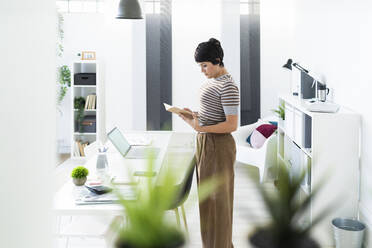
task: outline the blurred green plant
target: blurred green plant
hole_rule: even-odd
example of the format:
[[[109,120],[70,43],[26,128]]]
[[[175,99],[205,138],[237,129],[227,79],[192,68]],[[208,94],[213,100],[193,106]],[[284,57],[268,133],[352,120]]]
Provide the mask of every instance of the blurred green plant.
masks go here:
[[[64,32],[63,28],[64,22],[64,18],[61,12],[57,9],[57,41],[56,52],[58,57],[62,57],[64,50],[63,46]]]
[[[84,110],[86,101],[84,97],[75,97],[74,100],[74,109],[77,109],[77,115],[76,119],[79,129],[79,130],[77,131],[82,132],[82,125],[81,125],[83,121],[84,117]]]
[[[57,100],[58,105],[60,105],[64,98],[66,94],[69,87],[71,87],[71,72],[68,66],[66,65],[62,65],[64,66],[59,67],[58,74],[58,78],[60,89],[59,88],[58,102]]]
[[[271,217],[271,222],[266,226],[258,227],[249,238],[251,244],[258,248],[319,248],[320,246],[310,236],[310,230],[329,213],[331,208],[324,209],[319,216],[313,217],[311,223],[303,222],[300,225],[300,220],[309,208],[312,200],[322,186],[320,184],[312,188],[311,193],[302,200],[298,200],[298,194],[301,188],[301,184],[305,177],[305,171],[302,171],[299,175],[291,177],[289,172],[288,165],[283,162],[278,165],[278,173],[277,190],[273,193],[268,193],[258,181],[256,183],[265,205]]]
[[[114,184],[114,190],[118,196],[121,204],[124,209],[124,215],[129,223],[126,225],[112,225],[113,230],[118,233],[118,238],[115,245],[118,248],[172,248],[181,247],[185,242],[185,235],[173,223],[169,223],[165,217],[165,212],[173,208],[174,201],[180,196],[179,187],[176,186],[180,175],[169,163],[162,166],[162,171],[157,180],[150,177],[145,177],[144,185],[138,187],[134,190],[135,200],[126,200],[120,193]],[[200,202],[214,191],[218,185],[217,179],[212,179],[199,187],[199,196]],[[147,171],[152,173],[154,166],[154,159],[148,159],[148,166]],[[189,174],[190,170],[195,170],[195,166],[192,162],[188,167],[185,173]],[[181,167],[177,166],[178,170]]]
[[[283,101],[282,104],[281,103],[278,107],[278,109],[272,109],[272,111],[278,115],[278,117],[282,119],[283,120],[285,120],[285,106]]]
[[[72,172],[71,173],[71,177],[74,178],[82,178],[86,177],[89,173],[88,169],[82,166],[77,166],[79,167],[74,168]]]
[[[57,108],[61,114],[63,114],[60,106],[67,92],[69,87],[71,87],[71,75],[69,67],[66,65],[62,65],[64,66],[58,66],[56,69],[56,75],[58,88],[57,97]],[[56,52],[57,58],[62,58],[64,50],[63,44],[64,34],[63,26],[64,24],[64,18],[62,14],[57,7],[57,20],[56,24],[57,34]]]

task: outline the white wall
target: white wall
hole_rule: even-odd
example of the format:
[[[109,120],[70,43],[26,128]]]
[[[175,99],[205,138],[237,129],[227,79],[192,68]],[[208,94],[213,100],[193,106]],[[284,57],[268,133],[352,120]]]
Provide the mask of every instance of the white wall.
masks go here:
[[[51,172],[55,165],[56,110],[55,101],[55,49],[56,39],[55,28],[56,14],[54,1],[42,0],[36,2],[25,0],[15,0],[11,1],[0,1],[0,31],[1,35],[0,48],[1,59],[0,64],[1,81],[0,86],[0,138],[1,171],[0,176],[0,194],[2,198],[0,206],[0,247],[14,248],[23,247],[37,248],[54,247],[52,243],[52,223],[51,214],[53,181]]]
[[[290,90],[291,75],[289,71],[282,68],[288,58],[292,58],[293,45],[295,42],[293,39],[293,0],[283,0],[279,1],[275,0],[260,0],[260,10],[261,54],[261,115],[262,117],[273,114],[271,109],[277,108],[278,103],[277,98],[278,94],[289,94]]]
[[[320,74],[322,79],[334,90],[334,98],[336,102],[352,109],[362,115],[362,145],[361,168],[362,175],[361,200],[363,215],[368,217],[372,222],[372,185],[369,181],[372,170],[372,155],[370,151],[372,147],[372,113],[368,103],[372,91],[370,72],[372,52],[372,35],[370,31],[372,26],[372,2],[361,0],[346,0],[342,1],[332,0],[327,1],[317,0],[312,1],[298,0],[295,5],[295,34],[296,46],[295,57],[301,60],[303,64]]]
[[[199,99],[198,95],[200,86],[207,80],[201,72],[200,67],[195,63],[194,56],[195,49],[199,43],[207,40],[212,37],[220,40],[225,52],[226,66],[227,70],[231,72],[239,86],[240,70],[240,51],[238,43],[240,39],[239,32],[239,15],[229,15],[232,13],[238,13],[239,4],[237,0],[226,1],[218,0],[174,0],[172,3],[172,40],[173,78],[172,93],[173,105],[180,107],[188,107],[194,111],[198,111]],[[173,130],[192,130],[184,121],[176,116],[173,116]],[[232,9],[224,9],[224,7],[230,8]]]
[[[64,14],[64,53],[61,63],[71,65],[73,61],[78,60],[77,53],[84,51],[96,51],[97,58],[99,61],[101,70],[103,74],[103,82],[105,91],[105,103],[106,131],[114,126],[118,126],[125,130],[133,128],[133,75],[132,22],[127,20],[117,20],[110,12],[106,14],[92,13],[76,13]],[[63,114],[58,116],[58,139],[63,139],[65,146],[70,146],[71,138],[71,120],[72,116],[71,107],[71,97],[70,90],[62,104]]]

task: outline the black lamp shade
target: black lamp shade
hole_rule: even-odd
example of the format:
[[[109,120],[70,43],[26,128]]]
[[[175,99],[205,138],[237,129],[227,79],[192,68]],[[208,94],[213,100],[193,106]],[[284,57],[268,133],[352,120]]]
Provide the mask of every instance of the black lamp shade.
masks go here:
[[[115,17],[118,19],[143,19],[142,14],[141,8],[139,3],[138,0],[120,0],[119,6],[118,9],[118,15]]]
[[[292,59],[288,59],[286,64],[283,65],[283,69],[284,68],[291,70],[292,70],[292,61],[293,63]]]

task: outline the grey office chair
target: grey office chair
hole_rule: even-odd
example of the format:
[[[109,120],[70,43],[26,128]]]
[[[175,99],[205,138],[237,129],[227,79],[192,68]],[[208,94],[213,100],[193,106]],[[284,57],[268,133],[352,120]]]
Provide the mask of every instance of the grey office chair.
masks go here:
[[[184,203],[187,199],[191,189],[194,172],[196,164],[196,160],[195,156],[194,156],[190,163],[188,168],[187,169],[184,177],[182,181],[178,184],[174,186],[174,192],[176,192],[176,196],[174,200],[166,210],[173,210],[175,213],[178,226],[181,228],[179,209],[178,211],[179,206],[181,209],[185,229],[187,233],[188,234],[189,234],[184,206]]]

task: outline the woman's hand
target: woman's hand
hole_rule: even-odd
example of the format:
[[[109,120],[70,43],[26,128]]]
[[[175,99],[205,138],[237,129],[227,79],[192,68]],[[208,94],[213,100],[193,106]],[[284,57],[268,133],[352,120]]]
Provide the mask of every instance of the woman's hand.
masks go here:
[[[200,126],[198,121],[197,114],[196,112],[192,112],[190,109],[186,108],[184,108],[184,109],[192,114],[192,118],[188,118],[190,117],[183,114],[179,114],[180,117],[187,123],[196,131],[200,131]]]

